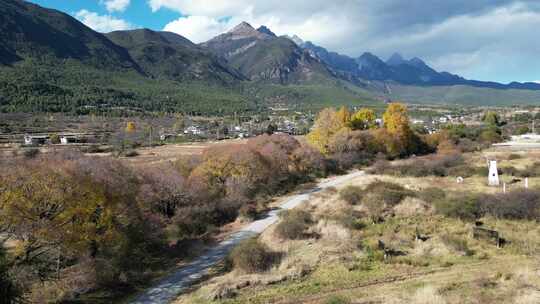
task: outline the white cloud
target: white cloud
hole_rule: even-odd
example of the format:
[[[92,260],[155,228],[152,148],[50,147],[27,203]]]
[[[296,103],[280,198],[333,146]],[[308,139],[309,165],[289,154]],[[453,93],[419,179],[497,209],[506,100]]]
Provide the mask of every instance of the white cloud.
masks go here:
[[[249,1],[239,0],[196,0],[148,0],[148,3],[153,11],[156,11],[162,8],[166,8],[180,12],[185,15],[201,15],[213,17],[231,16],[240,12],[250,9]]]
[[[110,15],[100,15],[94,12],[91,12],[87,10],[79,10],[74,16],[87,26],[91,28],[96,31],[105,33],[117,30],[127,30],[133,28],[133,25],[126,21],[125,20],[116,18]]]
[[[177,33],[197,43],[204,42],[221,33],[227,30],[227,24],[205,16],[190,16],[181,18],[167,24],[163,30]]]
[[[536,81],[532,81],[532,82],[540,84],[540,80],[534,80]]]
[[[266,25],[278,35],[293,34],[298,34],[301,38],[322,43],[327,47],[340,47],[344,39],[348,39],[350,34],[365,29],[361,23],[355,24],[354,18],[349,17],[347,7],[353,9],[356,5],[354,1],[346,0],[341,2],[347,2],[340,5],[329,3],[323,0],[278,2],[257,0],[253,1],[243,0],[234,1],[208,0],[149,0],[149,4],[153,11],[165,8],[180,12],[184,16],[166,25],[165,30],[173,31],[196,42],[202,42],[232,28],[241,22],[246,21],[255,27]]]
[[[125,11],[130,4],[130,0],[101,0],[101,3],[105,5],[106,9],[110,12],[121,12]]]

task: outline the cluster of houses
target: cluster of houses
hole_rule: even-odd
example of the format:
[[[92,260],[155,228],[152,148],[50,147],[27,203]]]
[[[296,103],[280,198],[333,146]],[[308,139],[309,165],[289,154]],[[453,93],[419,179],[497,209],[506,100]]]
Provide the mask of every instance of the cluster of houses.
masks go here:
[[[24,145],[31,146],[36,146],[48,144],[60,144],[64,145],[88,142],[90,138],[94,138],[96,136],[92,134],[71,133],[67,134],[58,134],[58,142],[52,142],[52,135],[44,135],[28,134],[24,136]]]
[[[206,126],[205,125],[195,124],[188,126],[179,133],[164,133],[160,135],[160,140],[164,141],[171,140],[182,137],[185,138],[203,138],[207,139],[211,138],[222,139],[247,138],[262,134],[271,130],[274,133],[281,133],[293,135],[300,135],[309,132],[309,128],[310,122],[299,119],[291,119],[284,117],[278,117],[276,116],[264,121],[251,120],[240,122],[236,124],[226,124]]]

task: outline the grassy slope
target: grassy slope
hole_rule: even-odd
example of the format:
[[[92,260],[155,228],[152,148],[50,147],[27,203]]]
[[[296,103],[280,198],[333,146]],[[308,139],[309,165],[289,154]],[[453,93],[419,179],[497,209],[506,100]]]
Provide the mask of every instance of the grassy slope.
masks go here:
[[[426,87],[398,85],[391,85],[391,98],[403,100],[408,102],[421,103],[429,103],[434,104],[439,103],[448,104],[485,105],[503,105],[526,104],[540,104],[540,91],[526,90],[520,90],[512,89],[504,90],[466,86],[461,85],[455,86],[434,86]]]
[[[412,216],[399,215],[378,224],[369,224],[350,236],[345,229],[330,225],[315,239],[283,242],[276,238],[270,229],[261,236],[261,240],[274,250],[287,253],[283,262],[268,273],[251,276],[233,272],[210,281],[194,292],[178,299],[177,303],[209,303],[207,297],[216,287],[232,286],[249,279],[253,286],[240,289],[238,296],[232,299],[211,302],[232,304],[249,303],[325,303],[337,295],[356,303],[538,303],[524,300],[539,299],[540,280],[537,274],[539,265],[536,257],[540,249],[539,226],[536,222],[503,220],[488,218],[482,219],[486,226],[498,230],[509,242],[504,248],[498,249],[491,243],[472,239],[470,235],[472,224],[449,218],[419,212]],[[493,192],[498,190],[485,186],[485,178],[477,177],[469,179],[462,185],[457,185],[452,177],[403,178],[374,176],[353,181],[353,185],[365,185],[376,179],[383,179],[401,184],[412,189],[421,189],[436,186],[451,191],[462,191]],[[365,253],[357,248],[359,243],[376,243],[379,239],[408,252],[407,256],[394,258],[387,262],[377,259],[367,264],[359,262],[365,259]],[[335,192],[325,192],[311,199],[305,208],[313,214],[331,216],[344,206]],[[309,274],[274,284],[257,283],[272,277],[282,275],[302,265],[310,265],[314,270]],[[440,237],[449,234],[465,240],[474,254],[468,255],[441,243]],[[431,237],[427,242],[415,242],[413,238],[416,229]],[[534,155],[532,158],[508,161],[509,165],[521,167],[534,161]],[[468,157],[470,164],[481,163],[482,154],[475,154]],[[531,187],[540,187],[540,178],[530,179]]]
[[[322,82],[318,84],[292,85],[262,84],[257,84],[246,89],[246,93],[251,96],[262,99],[270,106],[286,106],[293,109],[302,110],[310,110],[315,112],[325,107],[338,107],[343,105],[352,106],[357,106],[384,107],[383,103],[374,99],[368,92],[345,82],[338,81],[336,82]]]

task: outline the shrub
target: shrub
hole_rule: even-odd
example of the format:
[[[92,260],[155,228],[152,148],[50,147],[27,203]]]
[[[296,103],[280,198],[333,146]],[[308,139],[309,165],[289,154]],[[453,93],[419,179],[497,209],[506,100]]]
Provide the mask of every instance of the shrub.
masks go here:
[[[519,220],[519,219],[540,220],[540,191],[528,190],[520,190],[511,192],[503,194],[487,195],[482,198],[480,205],[482,212],[493,216],[499,218]]]
[[[348,186],[339,191],[340,198],[349,204],[354,205],[355,205],[361,202],[362,197],[363,189],[357,186]]]
[[[139,155],[139,153],[135,150],[129,150],[125,152],[124,155],[126,157],[135,157]]]
[[[467,193],[463,193],[465,194],[460,194],[447,198],[439,200],[435,202],[435,208],[438,213],[448,217],[458,218],[464,220],[473,220],[478,218],[481,216],[481,212],[478,197],[474,195]]]
[[[519,154],[511,153],[513,154],[508,155],[508,158],[506,159],[511,160],[515,160],[520,159],[523,157]]]
[[[389,207],[393,207],[399,203],[407,196],[412,196],[413,192],[404,188],[403,186],[394,183],[381,181],[375,181],[367,186],[363,193],[365,193],[376,196],[379,201]],[[364,202],[364,200],[361,201]]]
[[[418,197],[422,200],[428,203],[432,203],[433,202],[444,199],[446,195],[445,191],[439,188],[431,187],[432,188],[428,188],[424,189],[418,193],[417,194]]]
[[[306,229],[312,224],[312,219],[310,214],[305,211],[301,210],[288,210],[280,213],[281,222],[276,226],[276,232],[281,238],[288,239],[300,239],[304,237]]]
[[[16,303],[20,296],[20,294],[15,285],[12,281],[9,271],[9,266],[4,248],[3,249],[4,244],[0,241],[0,298],[0,302],[5,303]]]
[[[82,147],[80,149],[82,153],[90,153],[88,154],[96,153],[100,153],[111,152],[103,148],[98,145],[88,145],[90,146]]]
[[[378,174],[386,174],[402,176],[412,176],[416,177],[433,176],[448,176],[451,169],[463,164],[463,158],[457,154],[448,154],[444,155],[440,155],[429,157],[415,159],[399,165],[392,166],[384,162],[377,162],[371,171]]]
[[[460,139],[458,144],[456,148],[465,153],[469,152],[473,152],[481,150],[482,146],[481,144],[475,141],[471,140],[467,138],[464,138]]]
[[[520,176],[523,177],[536,177],[540,176],[540,162],[536,162],[531,165],[528,165],[525,169],[521,171]]]
[[[328,304],[348,304],[352,302],[348,299],[344,297],[335,295],[330,297],[323,303]]]
[[[520,170],[516,169],[515,167],[509,166],[507,167],[501,167],[500,170],[502,173],[502,174],[510,176],[518,176],[521,174]]]
[[[252,204],[244,204],[239,210],[239,215],[243,218],[247,220],[254,220],[257,218],[258,214],[258,210],[256,205]]]
[[[359,230],[364,229],[366,225],[363,220],[353,215],[354,210],[347,210],[347,211],[333,218],[335,221],[344,227],[348,229],[355,230]]]
[[[368,173],[373,174],[387,175],[392,174],[392,166],[390,162],[388,160],[384,159],[378,159],[368,171]]]
[[[28,159],[31,159],[36,157],[40,154],[40,150],[37,148],[31,148],[29,149],[25,149],[23,152],[23,156]]]
[[[459,252],[461,252],[468,256],[472,255],[473,251],[469,248],[468,243],[468,242],[465,238],[447,233],[448,234],[443,234],[441,237],[442,242],[446,245]]]
[[[362,200],[362,205],[367,208],[373,222],[378,222],[386,211],[398,204],[407,196],[413,195],[413,193],[400,185],[392,183],[380,181],[376,181],[367,186],[364,192],[366,193]]]
[[[258,240],[254,238],[245,241],[238,245],[231,253],[230,258],[235,268],[247,273],[253,273],[262,272],[269,269],[276,261],[276,254],[270,251],[268,247],[258,241]]]
[[[51,134],[49,139],[52,144],[60,144],[61,142],[60,136],[57,134]]]

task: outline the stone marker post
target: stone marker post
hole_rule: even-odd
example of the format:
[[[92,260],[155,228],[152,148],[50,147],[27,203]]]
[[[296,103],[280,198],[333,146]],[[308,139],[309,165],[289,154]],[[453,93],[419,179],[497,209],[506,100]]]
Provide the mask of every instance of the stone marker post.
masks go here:
[[[491,160],[493,161],[489,161],[489,168],[488,185],[491,186],[499,186],[500,184],[497,167],[497,161],[495,160]]]

